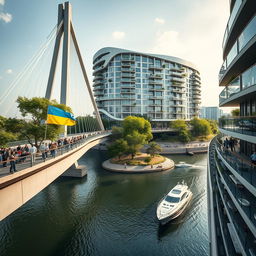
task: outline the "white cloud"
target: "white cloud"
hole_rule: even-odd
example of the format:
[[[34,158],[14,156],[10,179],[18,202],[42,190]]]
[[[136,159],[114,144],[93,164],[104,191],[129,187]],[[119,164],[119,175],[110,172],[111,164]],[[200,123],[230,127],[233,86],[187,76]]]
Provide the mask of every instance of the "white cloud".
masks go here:
[[[7,69],[6,72],[8,74],[12,74],[13,72],[13,70],[11,69]]]
[[[2,20],[7,23],[9,23],[12,19],[12,15],[8,13],[0,12],[0,20]]]
[[[4,5],[5,4],[5,0],[0,0],[0,5]]]
[[[201,74],[202,82],[202,105],[218,105],[218,97],[221,90],[223,89],[218,86],[218,73],[222,63],[222,46],[221,48],[222,39],[228,16],[228,5],[227,1],[217,0],[215,1],[203,1],[203,5],[201,1],[198,1],[183,19],[183,25],[177,31],[171,27],[165,31],[159,30],[155,35],[154,43],[149,50],[152,53],[168,55],[179,57],[192,62],[196,65]],[[220,16],[219,13],[220,8],[227,11]],[[195,17],[194,13],[198,13]]]
[[[155,22],[159,24],[164,24],[165,22],[165,20],[161,18],[155,18]]]
[[[120,40],[124,38],[125,36],[125,32],[118,31],[114,31],[112,34],[113,39],[118,40]]]

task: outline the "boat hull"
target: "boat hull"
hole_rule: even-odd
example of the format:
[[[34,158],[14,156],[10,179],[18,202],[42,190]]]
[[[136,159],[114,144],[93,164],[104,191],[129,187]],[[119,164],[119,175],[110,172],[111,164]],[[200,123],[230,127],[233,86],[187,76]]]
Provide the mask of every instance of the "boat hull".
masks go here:
[[[161,225],[164,225],[173,220],[179,217],[185,210],[188,206],[191,201],[192,197],[192,193],[191,193],[188,199],[181,208],[177,210],[177,211],[162,219],[158,219]]]

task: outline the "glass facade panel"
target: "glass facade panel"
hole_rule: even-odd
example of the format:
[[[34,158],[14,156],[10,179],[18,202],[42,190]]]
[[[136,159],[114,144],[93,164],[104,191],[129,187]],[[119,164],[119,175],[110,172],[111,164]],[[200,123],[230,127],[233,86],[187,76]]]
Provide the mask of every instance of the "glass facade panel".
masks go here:
[[[254,65],[254,66],[250,68],[242,74],[242,89],[244,89],[251,86],[256,84],[256,65]]]
[[[239,51],[244,48],[244,47],[252,38],[252,37],[256,35],[256,16],[254,16],[252,20],[250,22],[246,27],[239,37],[238,41],[239,43]]]
[[[235,43],[228,54],[226,60],[227,61],[226,65],[229,66],[230,64],[237,55],[238,53],[237,42],[235,42]]]
[[[232,12],[229,19],[228,24],[228,25],[229,31],[233,23],[237,13],[242,3],[242,0],[236,0],[236,1],[232,10]]]

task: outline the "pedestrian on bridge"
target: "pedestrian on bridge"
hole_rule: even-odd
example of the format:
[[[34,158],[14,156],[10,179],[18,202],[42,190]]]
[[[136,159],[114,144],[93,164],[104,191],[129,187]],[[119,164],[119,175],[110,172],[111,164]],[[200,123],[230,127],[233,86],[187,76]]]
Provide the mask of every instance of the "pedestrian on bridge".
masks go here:
[[[36,152],[37,154],[37,149],[34,144],[31,145],[33,146],[29,148],[29,152],[31,156],[31,162],[34,163],[35,162]]]
[[[15,158],[15,152],[10,150],[9,153],[10,167],[10,173],[13,173],[17,171],[16,168],[15,160],[16,156]]]

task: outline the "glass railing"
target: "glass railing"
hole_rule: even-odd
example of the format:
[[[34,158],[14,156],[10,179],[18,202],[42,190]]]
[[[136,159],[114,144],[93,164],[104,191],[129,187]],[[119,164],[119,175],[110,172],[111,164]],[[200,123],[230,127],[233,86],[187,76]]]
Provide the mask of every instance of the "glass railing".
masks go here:
[[[240,86],[229,86],[225,87],[222,91],[219,96],[219,102],[220,104],[224,102],[225,100],[238,93],[239,91],[240,93]]]
[[[253,249],[254,245],[254,237],[253,235],[247,227],[247,225],[244,220],[243,220],[230,196],[226,190],[224,185],[217,174],[216,179],[218,187],[221,192],[222,196],[221,197],[226,211],[231,218],[234,225],[235,230],[243,247],[243,248],[248,254],[251,250],[255,252],[255,249]],[[235,194],[239,194],[233,189],[237,190],[232,186],[234,186],[232,183],[231,187],[229,187],[232,192],[235,192]],[[253,209],[251,209],[250,214],[251,215],[253,215]],[[228,177],[223,174],[223,178]],[[223,219],[223,215],[222,218],[220,219]],[[226,179],[229,180],[229,178]],[[236,189],[239,190],[239,188]]]
[[[256,29],[255,31],[256,23],[256,16],[254,16],[247,26],[245,28],[238,38],[229,52],[225,60],[224,61],[220,71],[219,72],[219,79],[221,80],[223,76],[223,75],[229,66],[235,58],[248,43],[256,34]]]
[[[224,48],[230,29],[232,26],[239,9],[243,1],[241,0],[236,0],[236,1],[233,8],[227,24],[227,25],[224,36],[223,41],[222,47]]]
[[[220,154],[231,167],[242,177],[253,186],[255,187],[256,185],[256,166],[250,162],[250,158],[237,152],[238,146],[234,145],[233,151],[225,145],[224,147],[224,141],[219,138],[216,141],[216,145],[217,149]],[[255,221],[256,223],[256,218]]]
[[[221,128],[229,131],[247,135],[256,136],[256,117],[254,116],[252,117],[239,117],[221,118],[219,120],[219,128]]]

